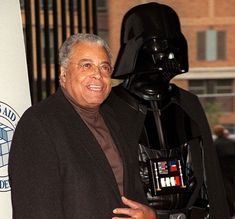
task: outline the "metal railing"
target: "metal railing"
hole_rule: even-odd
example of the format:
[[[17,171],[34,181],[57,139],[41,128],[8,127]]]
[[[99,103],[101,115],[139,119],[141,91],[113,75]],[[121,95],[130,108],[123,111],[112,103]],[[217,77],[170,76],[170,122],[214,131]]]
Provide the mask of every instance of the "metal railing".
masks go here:
[[[58,50],[62,43],[68,36],[77,32],[97,33],[97,23],[96,0],[21,0],[21,11],[24,30],[28,72],[32,102],[33,104],[45,98],[55,91],[59,85],[59,73]]]

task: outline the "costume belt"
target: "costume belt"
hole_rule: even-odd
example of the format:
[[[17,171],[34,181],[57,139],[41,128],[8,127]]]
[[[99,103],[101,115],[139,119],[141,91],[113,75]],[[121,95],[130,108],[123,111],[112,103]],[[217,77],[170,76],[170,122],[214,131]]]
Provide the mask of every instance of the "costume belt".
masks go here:
[[[208,211],[208,210],[204,208],[194,207],[189,208],[191,209],[187,209],[171,210],[156,210],[157,212],[158,219],[205,219],[209,218]]]

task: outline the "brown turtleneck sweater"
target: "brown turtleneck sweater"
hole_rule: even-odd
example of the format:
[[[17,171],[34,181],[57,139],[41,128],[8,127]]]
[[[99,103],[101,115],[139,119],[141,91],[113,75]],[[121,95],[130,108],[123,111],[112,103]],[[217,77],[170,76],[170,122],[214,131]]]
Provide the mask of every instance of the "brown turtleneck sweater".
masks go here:
[[[119,190],[121,195],[123,195],[123,164],[118,150],[106,125],[101,114],[99,112],[99,107],[93,108],[86,108],[81,106],[77,103],[75,101],[68,93],[65,89],[62,88],[62,90],[68,100],[73,106],[76,111],[77,112],[93,134],[101,147],[111,167],[115,177]]]

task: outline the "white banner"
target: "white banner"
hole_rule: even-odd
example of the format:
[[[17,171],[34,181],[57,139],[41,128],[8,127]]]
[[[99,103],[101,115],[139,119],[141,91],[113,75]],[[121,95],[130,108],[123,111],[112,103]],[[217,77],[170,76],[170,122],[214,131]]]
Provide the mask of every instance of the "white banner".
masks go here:
[[[23,113],[31,104],[28,78],[27,74],[26,59],[22,25],[20,10],[19,0],[0,0],[0,219],[12,219],[12,213],[10,189],[8,173],[8,162],[9,152],[13,134],[17,123],[20,117]]]

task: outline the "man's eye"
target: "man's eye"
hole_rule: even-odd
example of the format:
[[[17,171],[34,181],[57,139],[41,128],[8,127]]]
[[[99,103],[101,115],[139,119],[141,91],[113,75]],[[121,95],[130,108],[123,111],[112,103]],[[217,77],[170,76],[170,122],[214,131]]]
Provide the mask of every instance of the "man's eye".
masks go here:
[[[110,72],[111,69],[109,65],[103,64],[105,65],[101,65],[100,67],[102,71],[106,72]]]
[[[84,63],[80,66],[82,66],[83,70],[87,70],[91,68],[92,66],[92,64],[90,63]]]

